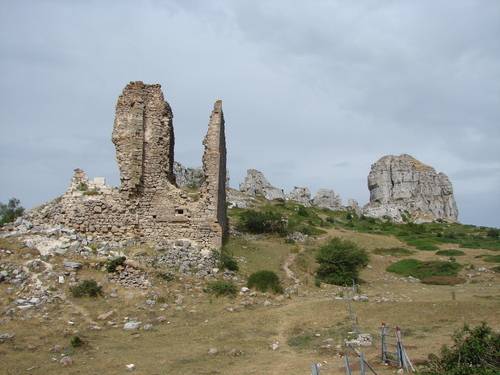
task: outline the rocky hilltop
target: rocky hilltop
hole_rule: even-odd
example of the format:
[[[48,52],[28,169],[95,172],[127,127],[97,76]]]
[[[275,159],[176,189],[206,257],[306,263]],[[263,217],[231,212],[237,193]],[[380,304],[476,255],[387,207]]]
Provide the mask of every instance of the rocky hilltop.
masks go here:
[[[399,156],[388,155],[383,157],[372,165],[368,178],[368,187],[370,191],[370,201],[364,208],[363,212],[366,216],[375,217],[388,217],[397,222],[404,222],[405,215],[414,222],[429,222],[439,219],[452,222],[456,222],[458,218],[458,212],[451,182],[445,174],[436,172],[434,168],[426,165],[409,155],[404,154]]]
[[[266,179],[262,172],[255,169],[249,169],[245,178],[243,182],[239,186],[240,192],[244,193],[251,196],[255,196],[260,195],[268,200],[281,199],[285,200],[285,194],[283,190],[275,187]]]

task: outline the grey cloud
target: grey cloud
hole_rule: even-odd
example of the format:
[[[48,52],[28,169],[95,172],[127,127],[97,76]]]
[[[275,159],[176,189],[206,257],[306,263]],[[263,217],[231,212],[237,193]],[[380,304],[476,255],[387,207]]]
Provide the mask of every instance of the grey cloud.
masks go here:
[[[352,197],[365,204],[369,196],[365,181],[371,164],[384,154],[409,153],[451,176],[463,221],[500,226],[495,206],[499,204],[500,183],[496,166],[500,160],[500,85],[500,6],[497,2],[459,1],[442,3],[433,1],[408,1],[322,2],[193,0],[93,1],[0,1],[0,67],[2,87],[0,94],[0,201],[17,195],[28,207],[54,196],[65,188],[73,168],[82,167],[91,175],[105,175],[117,184],[117,171],[110,136],[116,97],[130,79],[161,83],[166,97],[173,108],[177,159],[189,165],[200,165],[203,138],[213,100],[223,98],[226,118],[231,183],[236,187],[249,167],[263,170],[273,184],[285,187],[308,186],[313,190],[331,186],[345,198]],[[492,204],[473,205],[477,193],[491,198]]]

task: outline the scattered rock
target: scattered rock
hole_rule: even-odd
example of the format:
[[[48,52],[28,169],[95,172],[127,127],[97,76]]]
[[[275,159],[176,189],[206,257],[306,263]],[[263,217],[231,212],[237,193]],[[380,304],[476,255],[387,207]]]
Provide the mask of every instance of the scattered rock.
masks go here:
[[[126,367],[127,370],[130,371],[134,371],[136,367],[135,364],[127,364]]]
[[[114,310],[110,310],[110,311],[100,314],[97,318],[99,320],[106,320],[110,318],[115,312]]]
[[[130,322],[126,322],[123,327],[124,330],[136,330],[140,328],[141,322],[137,321],[128,321]]]
[[[276,341],[272,342],[270,346],[271,350],[275,351],[279,349],[280,344],[279,341]]]
[[[82,264],[78,262],[70,261],[66,261],[66,259],[63,263],[63,265],[66,269],[71,270],[77,270],[81,268],[82,266]]]
[[[15,336],[15,334],[13,333],[3,333],[1,334],[0,335],[0,343],[4,343],[4,342],[12,340]]]
[[[61,358],[60,363],[61,364],[65,367],[71,366],[73,363],[73,359],[69,356],[65,356]]]
[[[218,354],[218,349],[214,347],[212,349],[211,347],[208,351],[208,354],[214,356]]]

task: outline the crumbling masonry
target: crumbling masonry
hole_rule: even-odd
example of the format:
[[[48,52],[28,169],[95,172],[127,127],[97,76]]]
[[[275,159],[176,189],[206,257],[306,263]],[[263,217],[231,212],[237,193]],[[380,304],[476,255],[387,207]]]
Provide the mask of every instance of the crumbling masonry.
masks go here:
[[[173,173],[174,157],[174,135],[172,110],[164,98],[159,84],[148,85],[141,82],[132,82],[127,85],[118,99],[112,139],[116,149],[116,156],[120,171],[121,186],[117,189],[106,186],[101,178],[90,182],[82,170],[76,169],[69,189],[62,197],[31,212],[32,219],[71,227],[94,238],[118,241],[128,239],[160,246],[186,239],[200,251],[219,248],[226,233],[227,222],[226,213],[226,153],[223,110],[221,100],[216,101],[209,121],[207,134],[203,142],[204,148],[203,162],[204,182],[198,194],[193,195],[177,187]]]

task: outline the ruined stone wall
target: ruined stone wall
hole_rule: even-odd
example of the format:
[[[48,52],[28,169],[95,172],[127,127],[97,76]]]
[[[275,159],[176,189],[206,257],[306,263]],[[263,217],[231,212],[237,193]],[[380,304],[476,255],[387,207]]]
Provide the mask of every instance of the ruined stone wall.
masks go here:
[[[99,187],[90,190],[81,186],[90,186],[84,171],[77,169],[68,190],[62,197],[29,213],[32,220],[62,224],[97,238],[116,240],[131,239],[160,246],[179,239],[193,240],[202,249],[212,249],[220,247],[226,231],[226,198],[225,193],[226,171],[226,154],[223,113],[221,100],[215,103],[204,142],[203,170],[205,174],[205,182],[201,189],[199,198],[195,199],[176,186],[173,171],[173,157],[174,137],[172,120],[173,116],[169,105],[164,100],[160,85],[147,85],[141,82],[132,82],[126,86],[118,100],[112,138],[120,171],[121,188]]]

